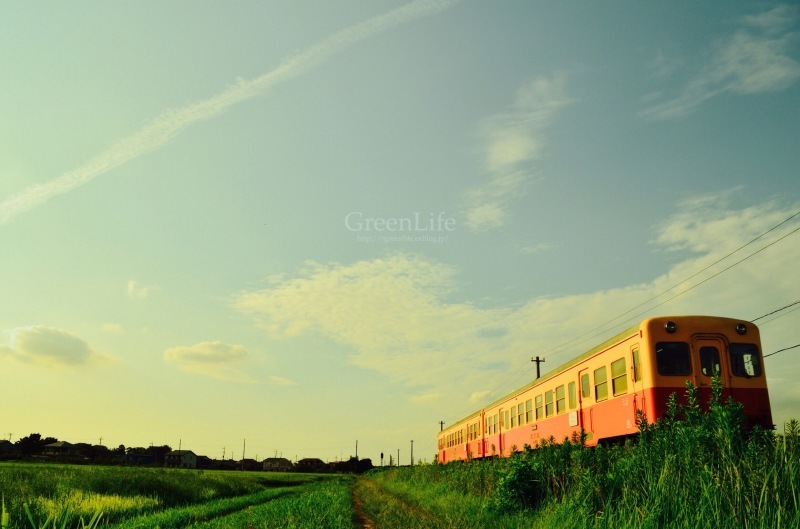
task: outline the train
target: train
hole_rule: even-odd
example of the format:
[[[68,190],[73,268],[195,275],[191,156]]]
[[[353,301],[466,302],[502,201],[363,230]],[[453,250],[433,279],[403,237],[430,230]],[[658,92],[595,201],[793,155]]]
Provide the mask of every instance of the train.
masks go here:
[[[722,384],[722,399],[730,397],[743,405],[746,427],[774,428],[758,327],[750,322],[726,317],[681,315],[649,318],[642,321],[551,371],[441,430],[437,437],[437,459],[439,463],[477,458],[508,456],[526,446],[535,447],[544,440],[580,439],[588,446],[619,441],[638,434],[638,417],[642,416],[651,422],[663,417],[671,394],[685,395],[687,381],[697,388],[699,402],[709,403],[713,377],[718,376]]]

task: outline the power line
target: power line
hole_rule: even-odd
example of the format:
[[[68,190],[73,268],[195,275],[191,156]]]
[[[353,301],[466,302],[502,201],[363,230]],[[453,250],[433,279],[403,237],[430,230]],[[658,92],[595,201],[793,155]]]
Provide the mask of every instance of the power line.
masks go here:
[[[556,346],[550,350],[545,352],[556,354],[563,352],[563,347],[591,334],[590,338],[597,336],[594,332],[603,328],[609,324],[617,320],[680,286],[718,264],[761,238],[800,215],[800,210],[784,220],[733,251],[724,256],[678,283],[652,297],[627,311],[622,313],[600,325],[568,341]],[[733,267],[750,257],[776,243],[799,230],[799,228],[773,242],[727,268],[682,292],[648,309],[651,310],[687,292]],[[630,321],[635,318],[630,318],[624,322]],[[577,343],[584,343],[586,340]],[[617,326],[622,325],[620,322]]]
[[[661,302],[650,307],[646,310],[638,313],[634,316],[616,325],[617,326],[636,320],[641,316],[649,311],[666,303],[696,288],[736,266],[743,262],[800,230],[800,226],[785,235],[765,246],[757,250],[736,262],[708,277],[688,288],[666,299]],[[594,334],[588,338],[577,343],[578,344],[583,343],[609,330]],[[557,354],[563,353],[566,350],[562,350],[552,353]],[[626,314],[632,311],[627,311]]]
[[[799,210],[782,221],[736,249],[678,283],[598,326],[578,336],[560,344],[546,351],[552,355],[557,355],[566,351],[565,346],[572,344],[579,345],[607,332],[614,328],[637,319],[644,314],[700,286],[779,242],[800,230],[799,227],[764,246],[736,262],[684,290],[609,328],[599,332],[595,332],[646,305],[656,299],[682,285],[730,257],[800,215]],[[489,396],[495,395],[498,389],[507,385],[509,380],[518,378],[525,373],[521,371],[508,377],[503,383],[489,392]],[[777,310],[772,313],[777,312],[799,303],[799,301],[788,306]],[[767,314],[756,319],[762,319]],[[577,342],[584,337],[588,338]]]
[[[800,347],[800,343],[796,345],[792,346],[781,349],[769,354],[763,356],[763,358],[767,358],[768,357],[787,350],[794,349]]]
[[[795,305],[796,305],[800,304],[800,300],[799,300],[795,302],[768,313],[751,320],[751,322],[754,322],[771,315],[784,310]]]

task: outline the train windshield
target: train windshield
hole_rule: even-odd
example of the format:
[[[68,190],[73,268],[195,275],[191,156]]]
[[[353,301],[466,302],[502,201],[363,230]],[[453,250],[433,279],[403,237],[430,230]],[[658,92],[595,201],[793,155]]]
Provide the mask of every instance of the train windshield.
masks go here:
[[[744,377],[757,377],[761,375],[761,368],[758,348],[755,344],[737,343],[730,343],[729,348],[731,361],[732,371],[735,376]]]
[[[656,359],[658,372],[660,375],[673,376],[684,376],[692,374],[692,367],[689,344],[685,342],[658,342],[656,345]]]

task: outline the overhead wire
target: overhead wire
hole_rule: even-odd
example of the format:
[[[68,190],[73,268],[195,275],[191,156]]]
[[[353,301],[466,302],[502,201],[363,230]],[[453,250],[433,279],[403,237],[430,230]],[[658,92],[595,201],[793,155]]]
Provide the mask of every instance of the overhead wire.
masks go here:
[[[800,344],[784,348],[763,356],[765,358],[769,357],[781,352],[793,349],[800,347]]]
[[[781,222],[759,235],[753,239],[683,280],[634,307],[622,313],[600,325],[574,338],[556,346],[546,352],[557,354],[564,351],[562,348],[592,333],[601,329],[649,303],[654,300],[682,285],[713,267],[748,246],[800,215],[800,211],[798,211]],[[661,305],[690,290],[738,264],[743,261],[740,261],[690,288],[648,309],[650,310]],[[750,255],[748,258],[797,231],[800,230],[800,227],[780,239]],[[635,318],[631,318],[622,322],[624,323],[628,322]],[[594,338],[598,334],[594,334],[589,338]],[[614,326],[620,326],[623,324],[619,323]],[[577,343],[584,343],[586,340]]]
[[[542,356],[550,354],[555,355],[561,354],[568,350],[565,346],[572,344],[571,347],[579,345],[632,321],[636,320],[642,315],[679,297],[711,280],[799,231],[800,226],[782,236],[723,269],[682,291],[614,325],[599,332],[595,332],[629,314],[682,285],[737,253],[800,215],[799,210],[779,223],[695,273],[665,290],[598,326],[574,338],[545,351]],[[518,372],[504,380],[501,385],[490,391],[488,395],[493,396],[497,394],[497,390],[507,385],[510,380],[519,378],[525,372]],[[784,307],[773,312],[777,312],[789,307]],[[576,341],[585,337],[584,341]]]
[[[797,302],[792,303],[780,308],[763,315],[751,320],[751,322],[754,322],[771,315],[782,311],[793,306],[800,304],[800,300],[796,301]]]

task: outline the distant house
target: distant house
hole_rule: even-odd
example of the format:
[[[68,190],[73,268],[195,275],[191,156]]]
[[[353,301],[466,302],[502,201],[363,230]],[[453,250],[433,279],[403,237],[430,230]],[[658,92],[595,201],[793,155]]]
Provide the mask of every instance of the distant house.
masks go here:
[[[215,467],[215,463],[210,457],[201,455],[202,456],[197,456],[196,464],[197,468],[206,469],[211,469]]]
[[[139,453],[129,453],[125,455],[125,463],[131,465],[152,465],[155,459],[153,454]]]
[[[189,450],[176,450],[167,453],[165,456],[165,461],[164,463],[166,467],[183,468],[190,468],[192,469],[197,468],[197,455]]]
[[[10,454],[14,452],[15,450],[13,443],[7,440],[0,440],[0,455],[5,454]]]
[[[243,470],[253,471],[254,470],[262,470],[262,465],[258,463],[255,459],[251,459],[247,458],[240,461],[240,468]]]
[[[43,448],[43,455],[51,457],[72,456],[79,455],[79,449],[74,445],[65,441],[60,441],[45,445]]]
[[[285,458],[279,458],[268,458],[263,461],[263,470],[268,471],[275,471],[282,472],[291,471],[294,466],[291,461]]]
[[[299,460],[295,466],[295,470],[302,472],[323,472],[326,468],[326,464],[321,460],[317,458],[306,458]]]

